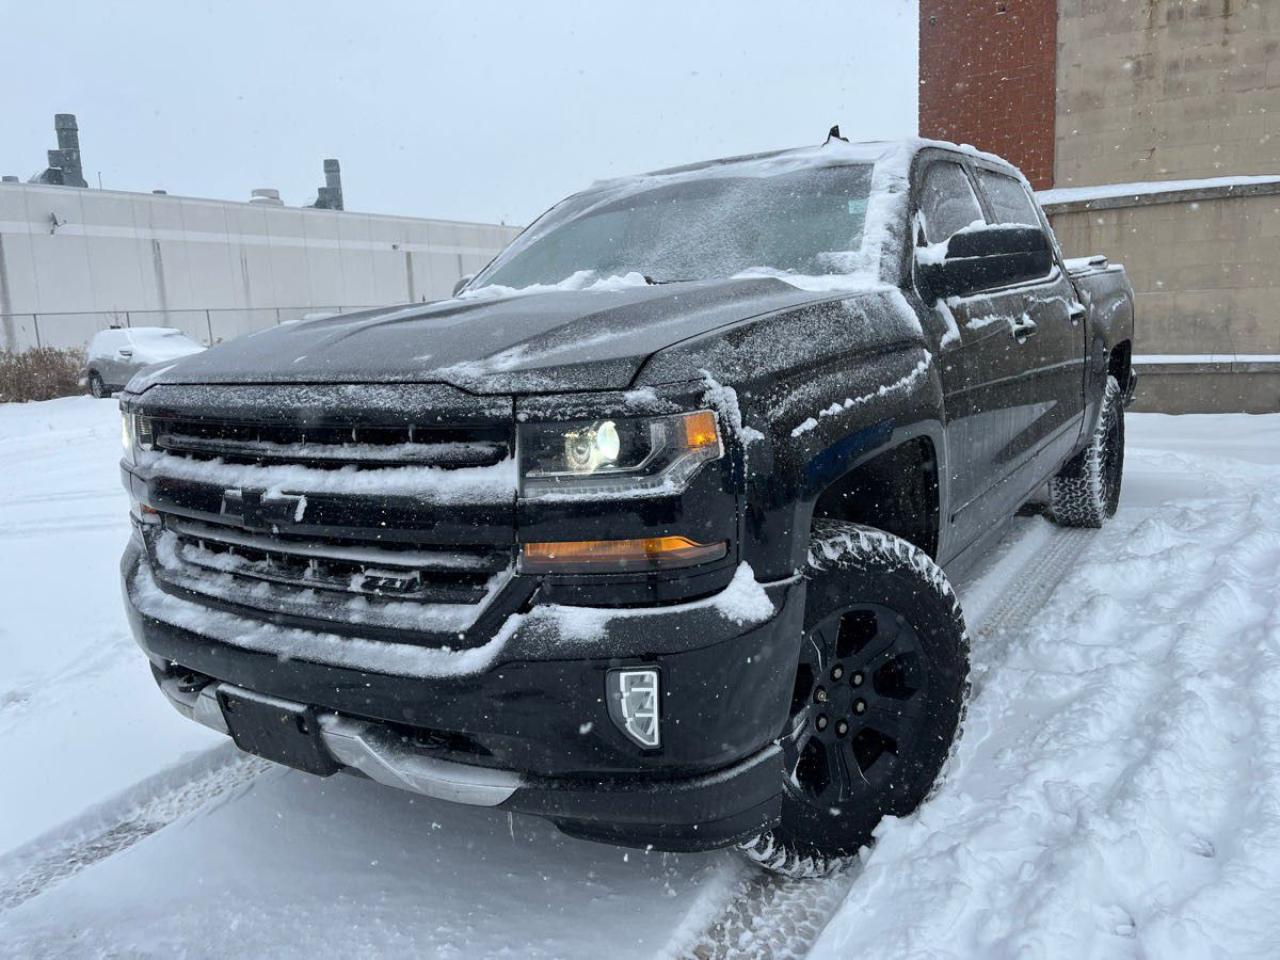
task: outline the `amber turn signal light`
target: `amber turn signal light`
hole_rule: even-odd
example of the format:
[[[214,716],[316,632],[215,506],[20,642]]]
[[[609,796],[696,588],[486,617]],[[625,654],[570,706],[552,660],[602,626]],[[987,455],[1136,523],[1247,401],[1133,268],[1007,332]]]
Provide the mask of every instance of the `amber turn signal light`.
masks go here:
[[[684,415],[683,420],[686,446],[691,449],[698,449],[719,445],[719,436],[717,428],[716,414],[712,411],[708,410]]]
[[[726,541],[702,544],[681,536],[663,536],[654,538],[526,543],[522,547],[521,568],[524,572],[618,572],[677,568],[718,560],[727,555]]]

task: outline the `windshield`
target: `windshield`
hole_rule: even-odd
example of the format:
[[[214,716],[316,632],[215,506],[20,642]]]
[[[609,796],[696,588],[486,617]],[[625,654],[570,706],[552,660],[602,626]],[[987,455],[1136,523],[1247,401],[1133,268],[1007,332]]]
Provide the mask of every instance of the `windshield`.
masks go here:
[[[811,275],[843,273],[861,247],[872,169],[871,163],[809,168],[770,176],[722,174],[710,174],[647,186],[645,181],[573,196],[549,212],[478,277],[472,288],[499,286],[514,288],[558,284],[583,271],[601,278],[637,273],[654,282],[724,278],[755,270]]]

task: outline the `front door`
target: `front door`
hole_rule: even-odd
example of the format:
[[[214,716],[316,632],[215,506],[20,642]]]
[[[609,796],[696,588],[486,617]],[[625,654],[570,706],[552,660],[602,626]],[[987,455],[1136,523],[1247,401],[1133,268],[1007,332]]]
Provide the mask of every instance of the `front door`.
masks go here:
[[[950,496],[947,520],[954,545],[961,550],[1010,515],[1042,481],[1047,448],[1073,444],[1078,433],[1083,395],[1083,331],[1071,321],[1071,286],[1057,266],[1044,277],[933,303],[943,392]],[[968,169],[956,159],[934,160],[923,172],[919,193],[918,243],[938,244],[972,223],[1004,222],[981,201]]]

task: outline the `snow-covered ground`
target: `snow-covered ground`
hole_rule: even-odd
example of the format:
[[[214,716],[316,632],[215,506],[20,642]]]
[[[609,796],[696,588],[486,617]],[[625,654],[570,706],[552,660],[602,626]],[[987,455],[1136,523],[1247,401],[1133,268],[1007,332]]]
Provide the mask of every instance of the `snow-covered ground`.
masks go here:
[[[1042,609],[1033,627],[974,649],[977,680],[961,747],[942,788],[916,817],[885,824],[846,902],[817,945],[817,956],[842,958],[857,951],[896,957],[1280,957],[1280,618],[1280,417],[1134,415],[1129,418],[1128,459],[1121,509]]]
[[[753,878],[731,854],[650,855],[565,839],[540,821],[442,804],[345,777],[323,779],[234,759],[220,737],[182,719],[160,698],[120,612],[115,563],[127,535],[126,502],[118,482],[119,419],[112,402],[75,399],[0,408],[0,653],[0,956],[656,956],[681,954],[735,908],[751,914],[706,955],[768,954],[783,926],[785,902],[821,901],[833,888],[788,885],[745,907],[734,901]],[[1131,415],[1126,484],[1120,512],[1106,529],[1070,541],[1040,518],[1020,518],[998,555],[959,585],[974,630],[976,682],[963,742],[940,790],[918,815],[882,826],[879,844],[837,889],[850,891],[814,948],[818,956],[935,957],[1276,957],[1280,951],[1280,690],[1280,417],[1172,417]],[[1072,559],[1058,582],[1027,583],[1020,575],[1049,553]],[[1028,587],[1039,590],[1033,616],[1002,619],[1001,611],[1026,602]],[[21,876],[46,878],[14,897]]]
[[[154,683],[122,613],[117,567],[129,531],[128,504],[117,466],[121,453],[120,418],[116,402],[80,397],[28,405],[0,404],[0,654],[0,855],[194,751],[216,745],[221,737],[196,725],[175,723],[171,707],[155,698]]]

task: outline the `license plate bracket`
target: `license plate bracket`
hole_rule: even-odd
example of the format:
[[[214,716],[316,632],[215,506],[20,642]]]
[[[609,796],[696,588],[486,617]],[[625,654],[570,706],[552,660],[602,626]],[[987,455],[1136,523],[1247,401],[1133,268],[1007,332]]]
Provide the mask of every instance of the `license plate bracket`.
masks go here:
[[[320,725],[313,707],[282,700],[223,684],[217,690],[217,699],[230,735],[241,750],[290,767],[321,776],[329,776],[340,768],[323,743]]]

